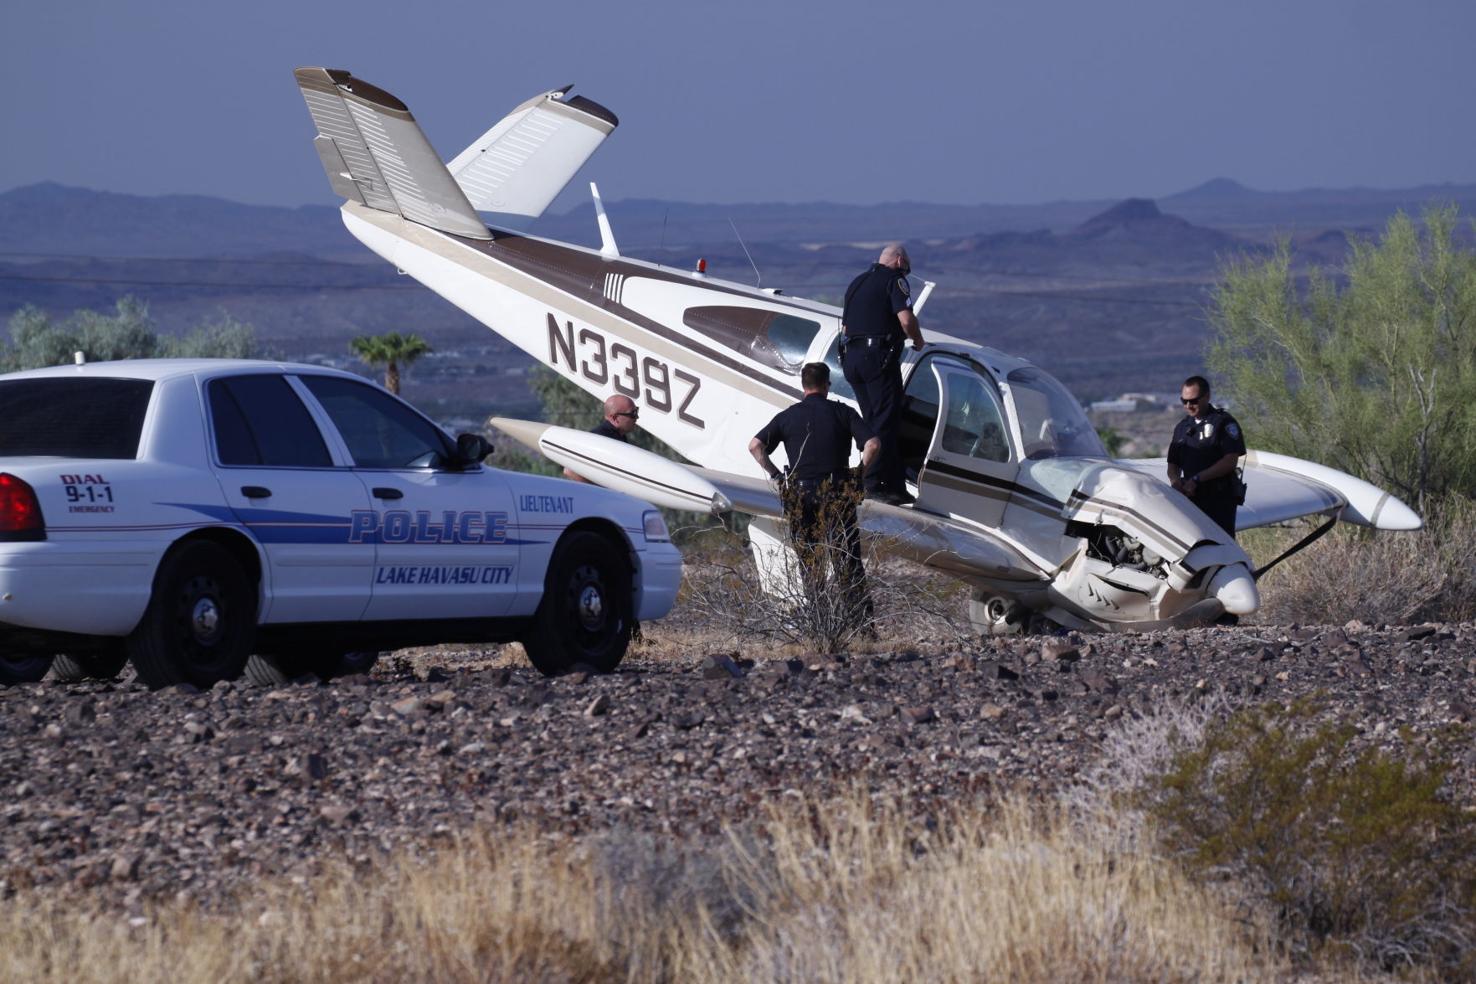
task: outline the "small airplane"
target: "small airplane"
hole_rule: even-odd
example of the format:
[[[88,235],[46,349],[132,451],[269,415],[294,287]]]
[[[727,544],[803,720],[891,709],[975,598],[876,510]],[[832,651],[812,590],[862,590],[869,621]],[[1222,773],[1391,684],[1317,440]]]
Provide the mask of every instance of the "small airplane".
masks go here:
[[[314,141],[351,233],[373,251],[592,395],[624,394],[640,405],[642,426],[695,464],[682,464],[599,436],[543,423],[492,418],[495,427],[595,482],[672,508],[753,515],[748,536],[765,587],[792,566],[779,493],[758,471],[746,444],[772,415],[800,398],[799,371],[807,361],[827,362],[832,371],[832,396],[855,403],[839,366],[840,309],[720,279],[622,256],[597,191],[591,183],[601,244],[598,250],[527,235],[525,231],[619,123],[613,112],[565,87],[526,100],[449,162],[443,164],[402,101],[340,69],[302,68],[294,73],[317,129]],[[1340,471],[1289,456],[1251,450],[1242,461],[1248,493],[1237,519],[1242,530],[1314,515],[1326,518],[1317,530],[1258,572],[1242,548],[1167,482],[1164,459],[1111,459],[1076,399],[1045,370],[997,350],[928,330],[925,348],[905,353],[901,450],[916,502],[903,506],[863,502],[860,521],[887,549],[970,584],[969,618],[981,634],[1007,634],[1054,625],[1090,630],[1139,630],[1202,624],[1225,614],[1246,615],[1259,608],[1258,575],[1342,521],[1384,530],[1418,530],[1421,518],[1390,493]]]

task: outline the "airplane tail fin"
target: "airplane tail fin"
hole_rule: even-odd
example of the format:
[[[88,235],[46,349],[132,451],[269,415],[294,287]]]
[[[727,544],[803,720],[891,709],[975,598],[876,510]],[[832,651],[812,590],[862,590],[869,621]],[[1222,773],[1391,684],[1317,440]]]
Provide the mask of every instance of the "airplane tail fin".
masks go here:
[[[313,141],[334,190],[348,199],[447,233],[484,240],[492,237],[486,225],[476,213],[463,190],[435,152],[405,105],[392,95],[341,70],[311,67],[297,69],[294,74],[319,133]]]
[[[448,163],[449,170],[476,210],[494,213],[493,225],[522,230],[541,214],[618,124],[617,116],[604,107],[582,96],[567,97],[571,85],[536,96],[518,106]]]

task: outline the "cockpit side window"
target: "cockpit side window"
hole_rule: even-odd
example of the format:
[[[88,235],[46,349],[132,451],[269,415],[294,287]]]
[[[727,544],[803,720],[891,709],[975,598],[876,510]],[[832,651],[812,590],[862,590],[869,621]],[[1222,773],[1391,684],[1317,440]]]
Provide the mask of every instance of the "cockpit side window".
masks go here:
[[[999,405],[978,376],[959,372],[947,374],[947,406],[940,443],[944,451],[993,462],[1007,462],[1010,458],[1010,450]]]
[[[800,370],[809,347],[820,330],[820,322],[790,314],[758,308],[713,305],[687,308],[682,319],[685,325],[730,348],[761,363],[791,374],[797,374]]]

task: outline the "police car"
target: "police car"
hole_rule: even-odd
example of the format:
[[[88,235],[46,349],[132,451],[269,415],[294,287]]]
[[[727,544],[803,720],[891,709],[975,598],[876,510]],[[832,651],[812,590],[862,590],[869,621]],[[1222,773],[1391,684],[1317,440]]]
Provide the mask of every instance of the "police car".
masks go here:
[[[674,604],[682,563],[659,512],[633,498],[590,485],[501,471],[481,464],[492,448],[477,434],[452,438],[409,404],[357,376],[320,367],[237,360],[142,360],[51,368],[0,376],[0,684],[39,680],[51,667],[60,679],[113,676],[128,659],[148,686],[208,685],[243,673],[266,683],[310,672],[325,677],[365,669],[377,650],[444,642],[521,641],[537,669],[553,675],[579,662],[607,672],[621,660],[636,620],[659,618]]]

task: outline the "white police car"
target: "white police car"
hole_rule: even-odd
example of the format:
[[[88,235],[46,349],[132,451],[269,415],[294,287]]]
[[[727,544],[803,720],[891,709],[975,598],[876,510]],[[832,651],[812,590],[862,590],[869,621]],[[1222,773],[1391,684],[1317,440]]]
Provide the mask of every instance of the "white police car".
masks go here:
[[[552,675],[580,662],[608,672],[622,659],[636,619],[659,618],[674,604],[682,564],[659,513],[636,499],[590,485],[500,471],[480,463],[491,448],[479,435],[451,437],[409,405],[357,376],[318,367],[235,360],[144,360],[61,367],[0,376],[0,684],[38,680],[54,663],[57,677],[113,676],[131,658],[141,679],[154,688],[185,682],[203,686],[243,673],[265,681],[311,672],[326,676],[365,668],[365,651],[431,643],[521,640],[536,668]]]

